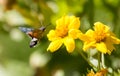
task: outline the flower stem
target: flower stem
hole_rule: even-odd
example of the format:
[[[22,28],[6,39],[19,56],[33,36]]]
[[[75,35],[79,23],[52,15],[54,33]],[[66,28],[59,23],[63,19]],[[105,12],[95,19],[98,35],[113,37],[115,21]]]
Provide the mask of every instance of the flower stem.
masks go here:
[[[106,68],[105,65],[104,54],[102,52],[101,57],[102,67],[105,68]]]
[[[102,53],[98,52],[98,72],[100,70],[100,66],[101,58],[101,54]]]
[[[83,53],[84,52],[82,52],[78,50],[79,54],[84,58],[84,60],[88,62],[88,63],[91,67],[96,69],[97,67],[91,63]]]

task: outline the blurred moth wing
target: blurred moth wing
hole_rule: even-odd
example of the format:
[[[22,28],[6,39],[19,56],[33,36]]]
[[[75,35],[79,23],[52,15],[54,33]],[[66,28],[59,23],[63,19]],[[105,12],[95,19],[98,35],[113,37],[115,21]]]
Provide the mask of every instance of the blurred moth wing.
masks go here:
[[[35,29],[31,28],[23,27],[19,27],[19,29],[23,32],[27,34],[29,32],[31,32]]]
[[[20,30],[25,33],[31,38],[30,45],[29,44],[30,48],[35,47],[43,36],[44,30],[45,32],[46,27],[42,26],[42,27],[36,29],[24,27],[19,27]]]

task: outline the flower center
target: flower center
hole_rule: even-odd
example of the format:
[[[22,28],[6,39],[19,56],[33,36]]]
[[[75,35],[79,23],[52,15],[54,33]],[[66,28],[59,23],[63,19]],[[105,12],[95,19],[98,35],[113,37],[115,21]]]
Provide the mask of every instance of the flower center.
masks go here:
[[[102,41],[105,41],[106,35],[106,33],[102,32],[95,32],[95,36],[94,34],[95,38],[95,39],[98,43]]]
[[[56,32],[58,36],[63,38],[64,37],[68,35],[68,29],[66,28],[62,29],[56,29]]]

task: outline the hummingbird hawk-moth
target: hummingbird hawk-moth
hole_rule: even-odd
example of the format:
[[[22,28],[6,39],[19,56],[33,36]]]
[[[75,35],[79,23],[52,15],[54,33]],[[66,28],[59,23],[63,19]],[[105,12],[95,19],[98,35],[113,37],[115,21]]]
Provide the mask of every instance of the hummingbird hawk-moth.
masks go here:
[[[29,44],[30,48],[35,47],[40,40],[43,36],[43,34],[46,28],[47,27],[43,26],[39,28],[31,28],[23,27],[19,27],[20,30],[25,33],[31,38],[30,45]]]

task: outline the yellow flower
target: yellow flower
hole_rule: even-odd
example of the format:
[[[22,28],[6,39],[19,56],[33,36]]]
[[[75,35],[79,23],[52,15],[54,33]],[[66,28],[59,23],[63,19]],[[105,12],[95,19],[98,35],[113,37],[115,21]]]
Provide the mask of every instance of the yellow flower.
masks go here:
[[[106,69],[102,69],[96,73],[95,76],[107,76],[108,70]]]
[[[83,49],[84,51],[90,49],[91,48],[95,48],[99,51],[103,53],[106,53],[111,54],[112,51],[115,50],[115,46],[114,48],[113,44],[119,44],[120,43],[120,39],[116,38],[114,34],[111,32],[109,27],[105,25],[100,22],[96,22],[94,25],[94,30],[91,30],[91,29],[86,32],[86,33],[79,37],[83,42],[84,40],[84,44]]]
[[[106,70],[108,69],[102,69],[96,73],[95,74],[93,70],[89,71],[91,72],[86,75],[88,76],[106,76],[108,71]]]
[[[95,74],[92,69],[91,72],[86,75],[89,76],[95,76]]]
[[[50,45],[48,46],[47,50],[51,50],[49,51],[53,52],[59,49],[62,45],[63,43],[65,45],[67,50],[69,53],[73,52],[74,48],[75,48],[75,44],[74,39],[77,39],[79,34],[80,34],[79,28],[80,26],[80,22],[78,17],[72,16],[64,16],[62,17],[56,21],[56,29],[54,30],[50,30],[48,34],[47,35],[49,41],[51,41]]]

